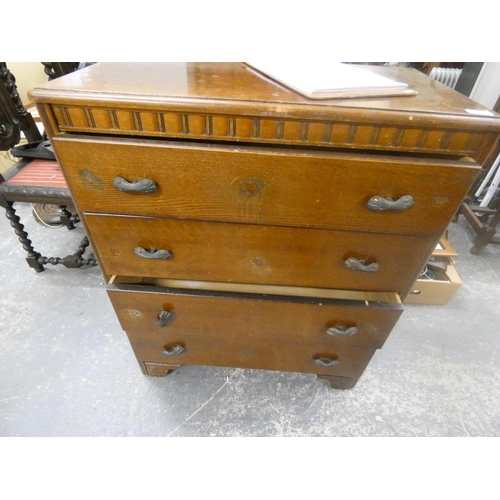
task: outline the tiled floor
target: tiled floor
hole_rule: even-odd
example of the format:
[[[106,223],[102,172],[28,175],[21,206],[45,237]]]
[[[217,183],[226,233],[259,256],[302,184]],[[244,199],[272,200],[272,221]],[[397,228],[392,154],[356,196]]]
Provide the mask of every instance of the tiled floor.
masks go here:
[[[455,264],[464,284],[448,306],[409,305],[383,349],[377,352],[357,386],[349,391],[331,390],[327,383],[309,375],[208,367],[184,367],[166,378],[153,378],[142,375],[124,334],[121,330],[105,292],[105,285],[98,268],[75,270],[49,266],[45,272],[37,274],[25,264],[24,253],[3,213],[0,220],[0,436],[500,436],[500,246],[489,246],[477,257],[469,253],[473,235],[463,218],[450,226],[450,240],[460,254]],[[48,229],[34,222],[28,205],[20,205],[20,210],[36,246],[46,255],[50,253],[61,256],[74,251],[83,235],[82,230]]]

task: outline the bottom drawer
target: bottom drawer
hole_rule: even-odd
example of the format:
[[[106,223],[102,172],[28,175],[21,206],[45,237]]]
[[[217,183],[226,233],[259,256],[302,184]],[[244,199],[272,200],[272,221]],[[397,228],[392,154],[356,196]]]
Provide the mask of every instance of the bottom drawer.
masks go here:
[[[114,279],[107,291],[122,327],[126,331],[135,354],[145,373],[166,373],[170,367],[185,365],[201,365],[310,373],[341,381],[340,388],[360,377],[376,350],[381,347],[403,310],[398,294],[304,288],[227,284],[170,280],[156,280],[151,285],[119,285]]]
[[[127,332],[131,345],[138,360],[153,363],[166,363],[176,365],[200,365],[256,369],[300,372],[351,377],[360,377],[377,349],[332,346],[326,342],[314,345],[291,343],[261,342],[244,341],[223,338],[217,341],[180,335],[177,341],[162,335],[147,335],[135,332]]]

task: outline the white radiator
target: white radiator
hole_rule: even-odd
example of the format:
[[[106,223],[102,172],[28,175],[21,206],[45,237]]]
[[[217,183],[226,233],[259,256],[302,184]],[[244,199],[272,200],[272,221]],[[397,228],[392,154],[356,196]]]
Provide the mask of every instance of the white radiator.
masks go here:
[[[453,89],[455,88],[456,84],[461,73],[462,69],[436,67],[431,70],[429,76],[433,79]]]

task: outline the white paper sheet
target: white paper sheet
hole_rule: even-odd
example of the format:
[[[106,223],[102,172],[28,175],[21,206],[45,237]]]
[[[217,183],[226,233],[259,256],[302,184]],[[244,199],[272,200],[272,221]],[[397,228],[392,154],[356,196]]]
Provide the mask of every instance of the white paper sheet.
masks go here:
[[[310,94],[361,90],[366,89],[391,89],[406,88],[408,84],[392,80],[367,70],[347,64],[336,62],[329,63],[301,62],[274,62],[246,63],[250,66],[262,72],[284,84]]]

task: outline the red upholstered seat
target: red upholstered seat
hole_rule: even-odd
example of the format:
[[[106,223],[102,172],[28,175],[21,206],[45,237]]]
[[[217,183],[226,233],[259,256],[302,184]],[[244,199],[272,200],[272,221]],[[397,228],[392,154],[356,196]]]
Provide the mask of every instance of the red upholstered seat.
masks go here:
[[[10,179],[5,182],[5,184],[13,185],[38,186],[62,188],[67,188],[67,185],[59,165],[57,161],[45,160],[37,160],[32,161]]]
[[[54,205],[59,207],[59,215],[61,223],[69,229],[75,229],[74,223],[81,222],[77,213],[73,214],[66,208],[68,204],[72,205],[71,195],[59,165],[57,161],[40,159],[30,160],[25,159],[18,162],[0,175],[0,204],[6,211],[6,215],[15,231],[23,247],[28,252],[27,263],[38,272],[44,271],[44,264],[60,264],[71,269],[89,265],[94,266],[98,264],[94,257],[86,258],[82,257],[89,244],[88,237],[84,237],[75,253],[64,257],[46,257],[35,250],[31,240],[14,207],[14,202],[25,202],[37,204]]]

